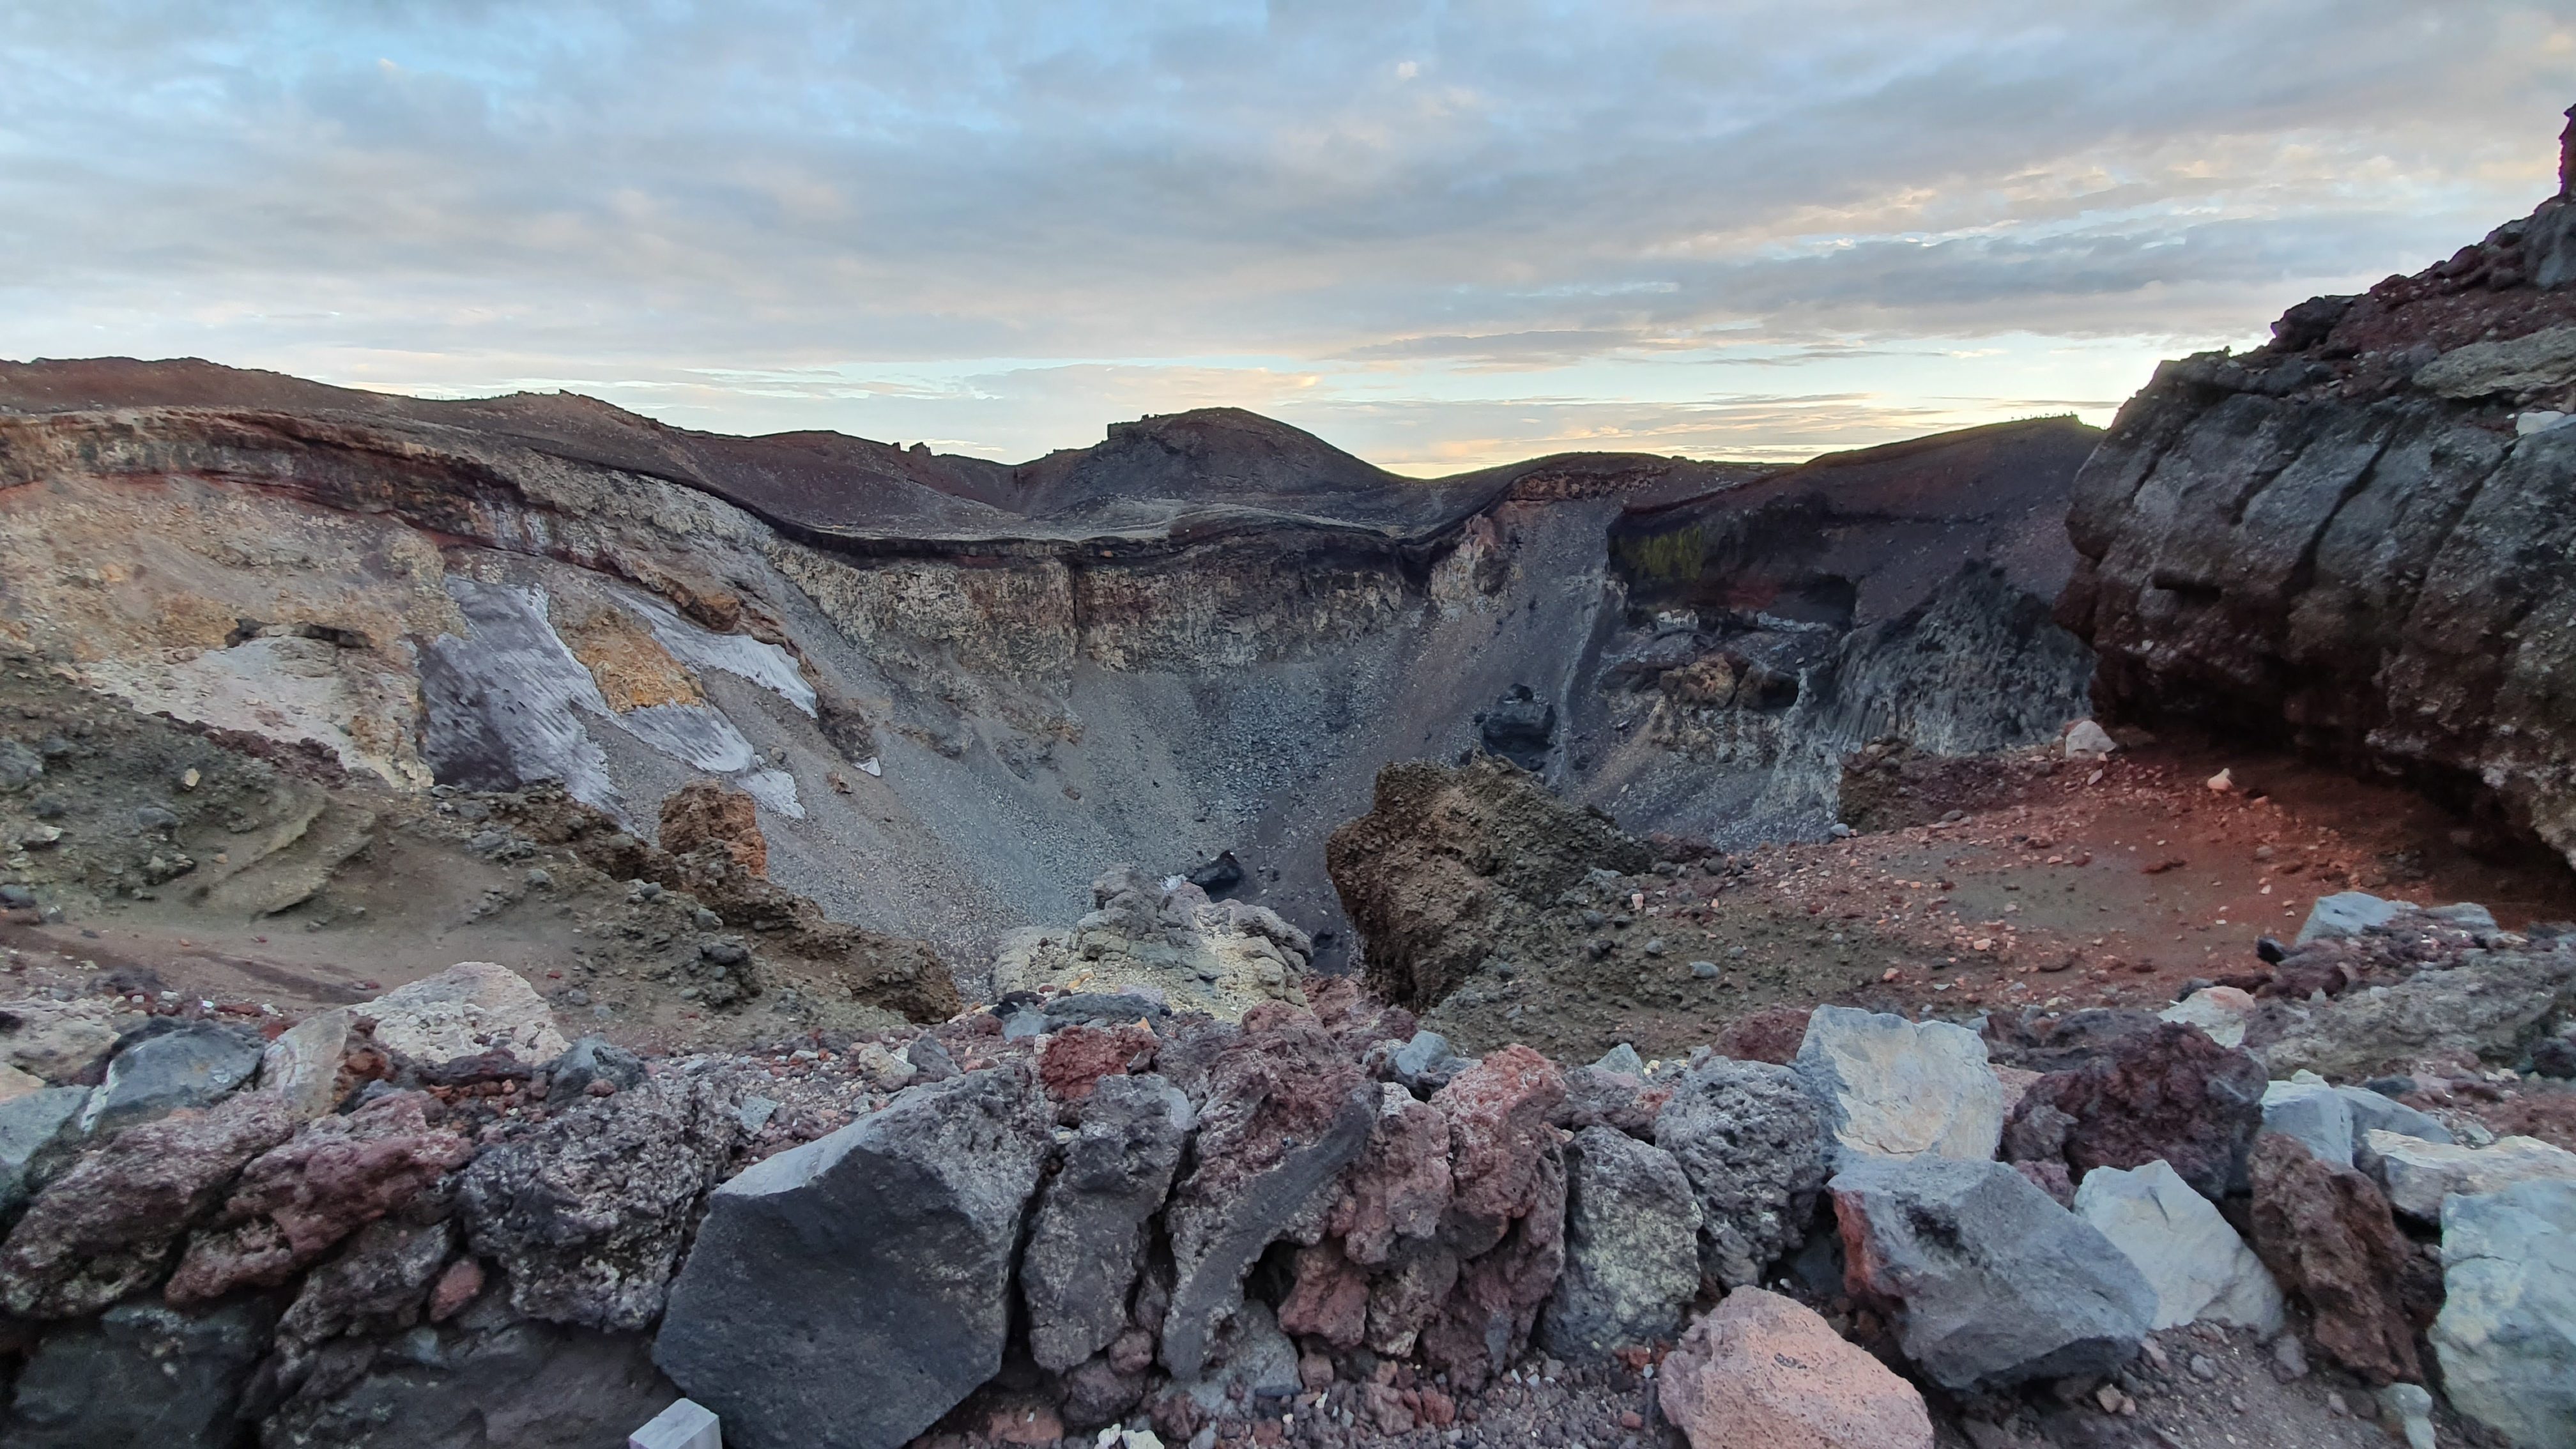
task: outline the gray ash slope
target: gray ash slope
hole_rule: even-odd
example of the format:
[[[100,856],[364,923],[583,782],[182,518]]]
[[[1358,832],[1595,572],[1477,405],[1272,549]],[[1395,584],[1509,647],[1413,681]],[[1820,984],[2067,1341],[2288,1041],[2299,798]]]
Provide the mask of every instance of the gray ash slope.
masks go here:
[[[2006,425],[1780,470],[1617,454],[1563,455],[1428,483],[1395,477],[1284,424],[1225,409],[1120,423],[1100,445],[1010,466],[820,433],[738,439],[669,428],[572,395],[441,402],[380,396],[191,361],[0,364],[0,542],[21,565],[0,580],[0,638],[141,709],[322,747],[402,788],[562,778],[577,796],[648,831],[659,799],[691,777],[720,776],[758,797],[775,878],[854,924],[934,941],[972,973],[1004,929],[1081,916],[1084,883],[1113,861],[1177,871],[1231,848],[1250,871],[1243,891],[1320,933],[1341,923],[1322,865],[1323,835],[1366,808],[1375,771],[1394,759],[1455,757],[1517,713],[1524,757],[1571,797],[1605,805],[1638,828],[1741,841],[1818,833],[1832,818],[1838,753],[1880,734],[1939,751],[1993,748],[2045,737],[2080,708],[2089,659],[2044,613],[2074,558],[2056,521],[2092,433],[2065,420]]]

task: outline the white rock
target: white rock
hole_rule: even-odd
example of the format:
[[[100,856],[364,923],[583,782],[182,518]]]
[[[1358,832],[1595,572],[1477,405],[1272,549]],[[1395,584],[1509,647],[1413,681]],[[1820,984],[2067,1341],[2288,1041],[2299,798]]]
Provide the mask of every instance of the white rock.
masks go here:
[[[2533,410],[2520,413],[2515,418],[2517,436],[2528,436],[2552,430],[2568,422],[2573,415],[2563,412],[2551,410]]]
[[[527,981],[503,966],[487,962],[463,962],[439,974],[403,986],[358,1007],[359,1013],[376,1021],[375,1041],[423,1063],[436,1063],[498,1049],[532,1064],[546,1062],[569,1048],[544,1001]]]
[[[2358,935],[2370,928],[2386,924],[2403,912],[2418,909],[2413,903],[2379,898],[2366,892],[2350,891],[2318,898],[2295,941],[2303,945],[2324,937]]]
[[[721,1449],[720,1424],[716,1415],[688,1398],[680,1398],[628,1438],[628,1449]]]
[[[2069,759],[2102,758],[2118,750],[2120,746],[2101,725],[2090,719],[2076,721],[2068,730],[2063,743],[2064,756]]]
[[[355,1013],[348,1007],[336,1007],[316,1013],[270,1042],[264,1050],[258,1088],[287,1098],[306,1119],[330,1114],[338,1104],[336,1090],[348,1035]]]
[[[2370,1152],[2377,1157],[2377,1170],[2394,1210],[2425,1222],[2441,1219],[2444,1199],[2451,1194],[2474,1195],[2495,1192],[2519,1182],[2546,1179],[2576,1181],[2576,1154],[2529,1136],[2506,1136],[2489,1147],[2477,1148],[2431,1143],[2382,1129],[2366,1134]]]
[[[2343,1169],[2353,1166],[2354,1134],[2351,1107],[2332,1086],[2304,1071],[2297,1080],[2269,1082],[2263,1098],[2263,1131],[2284,1133],[2301,1141],[2318,1160]]]
[[[2241,1045],[2245,1036],[2248,1018],[2255,1009],[2255,999],[2248,993],[2236,987],[2217,986],[2203,989],[2159,1013],[2160,1020],[2196,1026],[2222,1047],[2234,1048]]]
[[[2086,1175],[2077,1192],[2074,1209],[2137,1266],[2157,1295],[2155,1328],[2164,1329],[2204,1320],[2253,1329],[2268,1338],[2282,1327],[2284,1310],[2282,1295],[2268,1271],[2216,1209],[2161,1159],[2132,1170],[2099,1167]]]
[[[1828,1006],[1815,1009],[1792,1069],[1826,1116],[1836,1167],[1867,1158],[1902,1158],[1926,1155],[1980,1161],[1993,1159],[2003,1127],[2004,1087],[1988,1062],[1985,1044],[1976,1033],[1946,1022],[1913,1022],[1901,1016]]]
[[[2576,1444],[2576,1183],[2532,1180],[2489,1194],[2450,1197],[2444,1204],[2441,1222],[2446,1301],[2430,1333],[2443,1373],[2446,1393],[2455,1409],[2528,1449],[2568,1449]]]

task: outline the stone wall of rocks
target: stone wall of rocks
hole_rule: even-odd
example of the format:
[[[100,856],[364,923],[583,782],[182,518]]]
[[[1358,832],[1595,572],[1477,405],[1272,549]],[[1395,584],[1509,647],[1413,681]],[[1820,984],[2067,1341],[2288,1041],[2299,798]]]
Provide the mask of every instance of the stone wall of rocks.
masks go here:
[[[1308,978],[1302,1004],[1264,1002],[1232,1024],[1136,995],[1043,990],[917,1034],[647,1062],[594,1038],[565,1043],[526,982],[478,964],[282,1031],[163,1014],[129,1021],[66,1003],[17,1003],[0,1034],[15,1096],[0,1104],[0,1330],[12,1386],[0,1438],[12,1445],[614,1445],[685,1392],[743,1449],[827,1442],[890,1449],[929,1434],[981,1440],[1014,1404],[1037,1441],[1122,1424],[1177,1444],[1338,1393],[1380,1432],[1447,1426],[1527,1356],[1660,1365],[1662,1413],[1701,1449],[1746,1441],[1929,1446],[1934,1415],[2042,1386],[2108,1384],[2155,1330],[2202,1322],[2249,1330],[2371,1384],[2425,1384],[2512,1443],[2557,1445],[2575,1435],[2576,1156],[2528,1139],[2477,1142],[2331,1064],[2441,1066],[2387,995],[2452,993],[2522,1026],[2433,1047],[2460,1070],[2516,1066],[2567,1029],[2576,949],[2493,934],[2464,950],[2419,912],[2398,911],[2341,949],[2424,960],[2400,982],[2172,1021],[2110,1010],[1963,1025],[1820,1007],[1786,1066],[1715,1055],[1649,1064],[1627,1050],[1569,1069],[1518,1046],[1466,1060],[1346,979]]]

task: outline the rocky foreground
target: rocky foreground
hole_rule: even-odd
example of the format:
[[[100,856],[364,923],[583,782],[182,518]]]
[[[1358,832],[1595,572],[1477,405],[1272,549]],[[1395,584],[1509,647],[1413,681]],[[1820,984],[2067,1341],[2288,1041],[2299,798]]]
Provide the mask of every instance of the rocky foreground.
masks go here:
[[[1029,988],[925,1030],[823,1034],[755,1053],[648,1059],[565,1031],[526,980],[477,963],[303,1020],[236,1021],[190,1002],[61,993],[4,1008],[0,1284],[14,1380],[5,1442],[23,1445],[610,1445],[687,1394],[740,1446],[1034,1443],[1481,1444],[2106,1444],[2576,1442],[2576,1071],[2576,938],[2348,895],[2321,902],[2264,996],[2215,986],[2168,1008],[1930,1020],[1830,1006],[1677,1060],[1560,1064],[1518,1045],[1468,1059],[1348,978],[1306,977],[1230,1021],[1146,989]],[[1131,910],[1194,911],[1203,894],[1177,881]]]

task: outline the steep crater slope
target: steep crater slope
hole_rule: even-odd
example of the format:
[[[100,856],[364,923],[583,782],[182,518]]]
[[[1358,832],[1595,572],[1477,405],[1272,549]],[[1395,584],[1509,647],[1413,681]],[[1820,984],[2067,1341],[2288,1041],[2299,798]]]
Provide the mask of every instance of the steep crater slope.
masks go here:
[[[2424,273],[2387,279],[2360,297],[2319,297],[2289,310],[2266,348],[2238,358],[2212,353],[2168,363],[2123,412],[2079,479],[2070,527],[2081,558],[2058,615],[2102,654],[2095,696],[2106,712],[2141,720],[2177,718],[2272,736],[2364,768],[2406,778],[2576,859],[2576,482],[2576,325],[2576,203],[2563,193]]]
[[[1006,930],[1081,917],[1084,883],[1121,860],[1161,873],[1234,851],[1248,871],[1238,890],[1317,934],[1322,965],[1346,950],[1321,844],[1391,760],[1458,755],[1516,718],[1527,759],[1570,793],[1687,833],[1818,833],[1833,817],[1831,760],[1873,731],[1936,748],[1987,748],[2053,732],[2081,693],[2082,651],[2034,612],[2070,559],[2061,540],[2010,520],[2057,511],[2087,432],[2053,422],[1972,433],[1790,471],[1613,454],[1565,455],[1425,484],[1384,473],[1288,426],[1227,409],[1119,424],[1101,445],[1013,467],[819,433],[736,439],[670,429],[576,396],[437,402],[384,397],[203,364],[104,361],[0,366],[0,544],[18,564],[0,582],[0,640],[146,712],[327,750],[343,767],[406,789],[505,791],[545,779],[648,838],[665,795],[712,775],[756,798],[772,877],[844,921],[934,942],[973,979]],[[1925,672],[1920,662],[1998,642],[2060,666],[2016,713],[1953,729],[1917,695],[2022,675]],[[1763,681],[1668,728],[1635,729],[1639,706],[1674,697],[1663,667],[1631,656],[1684,638],[1690,659]],[[1736,542],[1649,577],[1630,543],[1675,521]],[[1850,602],[1779,626],[1764,600],[1800,591]],[[1959,529],[1921,553],[1905,537],[1927,519]],[[1756,737],[1755,748],[1709,747],[1688,729]],[[1783,761],[1799,762],[1797,790],[1763,793]]]

